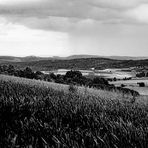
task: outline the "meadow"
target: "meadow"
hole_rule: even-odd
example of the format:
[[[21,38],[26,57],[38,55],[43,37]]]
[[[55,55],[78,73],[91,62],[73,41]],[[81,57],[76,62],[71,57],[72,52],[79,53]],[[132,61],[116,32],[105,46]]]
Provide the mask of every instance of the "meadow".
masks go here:
[[[65,85],[26,79],[9,76],[0,75],[0,147],[5,148],[19,147],[30,148],[148,148],[148,106],[147,97],[138,96],[136,99],[129,95],[125,95],[119,92],[111,92],[89,88]]]
[[[117,79],[121,79],[133,77],[136,76],[131,72],[123,71],[121,71],[125,69],[117,69],[113,68],[111,69],[97,70],[93,69],[95,70],[88,69],[90,70],[83,70],[79,69],[79,70],[82,74],[84,76],[90,76],[94,77],[92,76],[97,76],[110,79],[117,78]],[[58,74],[63,75],[67,74],[65,73],[69,71],[72,69],[57,69],[59,70],[45,71],[41,71],[45,74],[53,73],[57,75]]]
[[[140,93],[139,94],[143,95],[147,95],[148,97],[148,79],[146,78],[138,78],[136,79],[137,78],[129,80],[124,80],[114,81],[110,82],[110,84],[114,84],[116,86],[121,86],[121,84],[124,84],[126,88],[128,88],[136,91]],[[138,87],[140,86],[136,83],[140,83],[143,82],[145,83],[145,87]]]

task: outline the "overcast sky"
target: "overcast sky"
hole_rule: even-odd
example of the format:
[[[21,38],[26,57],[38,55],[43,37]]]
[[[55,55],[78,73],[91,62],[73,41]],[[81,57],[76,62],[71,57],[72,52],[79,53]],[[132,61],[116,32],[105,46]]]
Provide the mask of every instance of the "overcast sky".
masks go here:
[[[0,0],[0,55],[25,56],[33,55],[38,56],[66,56],[74,54],[112,55],[129,56],[148,56],[148,0]]]

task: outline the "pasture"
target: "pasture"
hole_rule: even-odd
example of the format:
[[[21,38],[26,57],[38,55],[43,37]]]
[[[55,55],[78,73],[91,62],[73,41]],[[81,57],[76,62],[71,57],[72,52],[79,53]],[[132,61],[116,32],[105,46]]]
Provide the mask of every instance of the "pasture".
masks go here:
[[[148,95],[148,79],[146,78],[142,78],[140,79],[136,79],[128,80],[124,80],[114,81],[110,82],[110,84],[114,84],[116,86],[121,86],[121,84],[124,84],[126,88],[132,89],[138,92],[142,95]],[[145,83],[145,87],[138,87],[140,86],[136,83],[140,83],[143,82]]]
[[[100,70],[96,70],[92,68],[92,70],[83,70],[79,69],[79,70],[82,74],[84,76],[98,76],[100,77],[113,79],[114,78],[121,79],[134,77],[136,75],[132,72],[127,71],[123,71],[123,69],[110,69]],[[57,75],[58,74],[63,75],[67,74],[65,73],[69,71],[72,69],[57,69],[59,70],[47,71],[41,71],[45,74],[53,73]]]

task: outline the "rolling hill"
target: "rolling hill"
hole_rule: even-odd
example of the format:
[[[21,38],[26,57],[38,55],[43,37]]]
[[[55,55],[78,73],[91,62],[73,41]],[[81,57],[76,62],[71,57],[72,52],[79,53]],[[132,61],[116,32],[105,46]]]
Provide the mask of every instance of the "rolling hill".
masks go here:
[[[94,68],[98,69],[117,68],[125,68],[139,66],[148,66],[148,59],[132,60],[119,60],[124,58],[123,57],[119,59],[107,58],[99,57],[91,55],[74,55],[64,58],[58,57],[54,57],[48,58],[31,56],[25,57],[14,57],[4,56],[0,56],[0,63],[1,65],[6,64],[11,64],[19,68],[31,67],[34,70],[45,71],[59,69],[87,69]]]
[[[136,148],[146,148],[148,144],[147,136],[148,130],[148,117],[147,119],[148,111],[148,106],[147,97],[140,96],[135,99],[125,95],[113,92],[98,90],[82,87],[75,87],[75,92],[70,91],[69,86],[46,82],[8,76],[0,75],[0,98],[1,102],[0,109],[0,118],[1,120],[0,125],[1,129],[0,136],[0,148],[13,147],[45,148],[49,147],[53,148],[64,147],[69,148],[73,147],[90,148],[95,148],[99,147],[102,148],[106,147],[111,148],[130,148],[134,146]]]
[[[115,60],[103,58],[83,58],[85,59],[80,59],[64,60],[43,60],[39,61],[23,62],[17,62],[9,63],[9,62],[6,64],[12,64],[17,67],[20,68],[30,67],[34,70],[45,71],[59,69],[88,69],[92,68],[101,69],[114,67],[118,64],[117,63],[123,62],[119,60]]]
[[[21,62],[13,62],[1,63],[1,65],[4,64],[11,64],[18,68],[23,69],[26,67],[29,67],[36,71],[38,70],[41,71],[46,71],[60,69],[71,69],[80,70],[78,69],[87,70],[93,68],[100,70],[102,69],[115,68],[126,68],[138,66],[148,66],[148,60],[117,60],[102,58],[85,58],[83,59],[62,60],[43,60],[39,61]]]
[[[38,57],[34,56],[20,57],[6,56],[0,56],[0,63],[4,63],[15,62],[30,62],[35,61],[46,60],[53,59],[51,58]]]
[[[148,57],[138,57],[122,56],[107,56],[91,55],[87,55],[83,54],[85,55],[73,55],[65,57],[60,57],[56,56],[50,57],[46,57],[30,56],[22,57],[6,56],[0,56],[0,63],[15,62],[29,62],[36,61],[51,60],[68,60],[81,59],[96,58],[103,58],[117,60],[143,60],[148,59]]]

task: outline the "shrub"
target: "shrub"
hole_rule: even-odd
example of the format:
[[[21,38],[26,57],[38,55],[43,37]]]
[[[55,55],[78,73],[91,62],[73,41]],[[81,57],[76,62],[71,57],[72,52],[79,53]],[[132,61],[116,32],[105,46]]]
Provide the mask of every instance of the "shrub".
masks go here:
[[[145,83],[143,82],[141,82],[136,84],[139,84],[139,87],[145,87]]]
[[[75,78],[79,78],[78,79],[82,77],[82,73],[79,71],[71,71],[73,70],[69,71],[65,74],[65,78],[73,78],[71,79]]]
[[[121,87],[125,87],[127,85],[121,84]]]
[[[108,81],[103,78],[97,77],[96,77],[92,80],[92,84],[98,85],[96,84],[103,85],[109,85]]]

